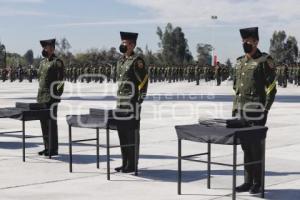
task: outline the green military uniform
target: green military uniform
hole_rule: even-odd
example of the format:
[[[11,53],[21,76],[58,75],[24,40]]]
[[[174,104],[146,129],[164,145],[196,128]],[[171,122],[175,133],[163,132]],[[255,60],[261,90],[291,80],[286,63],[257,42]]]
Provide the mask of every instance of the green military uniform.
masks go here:
[[[105,71],[106,75],[107,82],[110,82],[111,76],[111,67],[112,66],[108,65],[106,67],[106,73]]]
[[[118,83],[117,98],[117,109],[121,111],[120,114],[121,117],[126,117],[126,120],[121,120],[118,126],[118,132],[120,141],[120,145],[124,145],[133,144],[137,141],[138,145],[139,146],[139,139],[140,119],[141,105],[146,95],[148,83],[148,70],[142,57],[133,53],[129,58],[124,56],[117,62],[117,79]],[[133,147],[121,147],[122,157],[122,164],[123,172],[125,168],[126,169],[134,169],[137,165],[138,154],[139,148],[136,149]],[[122,40],[129,38],[136,39],[138,34],[131,33],[127,33],[121,32]],[[137,158],[135,155],[135,149],[137,154]],[[136,134],[137,138],[134,138]]]
[[[204,76],[205,82],[208,82],[209,80],[209,68],[210,67],[206,66],[204,68]]]
[[[222,71],[220,64],[218,63],[215,69],[215,77],[217,81],[217,86],[220,86],[221,84],[221,69]]]
[[[171,83],[172,79],[172,68],[170,66],[166,66],[167,70],[166,68],[167,73],[166,71],[167,75],[166,74],[168,81],[168,83]]]
[[[293,83],[293,68],[290,64],[288,67],[288,73],[289,71],[288,76],[288,81],[289,83]]]
[[[200,81],[201,69],[199,65],[198,64],[195,70],[195,73],[196,85],[199,85],[200,83]]]
[[[4,82],[7,80],[7,69],[5,68],[3,68],[1,74],[3,83]]]
[[[296,74],[296,78],[297,86],[300,86],[300,64],[298,64],[297,67]]]
[[[9,72],[10,76],[10,81],[13,82],[15,81],[16,70],[12,67],[10,69],[10,74]]]
[[[150,83],[152,83],[154,79],[154,68],[151,64],[151,66],[149,66],[149,74],[150,76],[149,75],[150,81]]]
[[[101,84],[104,80],[105,76],[105,67],[104,66],[100,66],[99,72],[100,74],[100,82]]]
[[[243,56],[237,59],[236,69],[236,73],[234,77],[234,84],[235,96],[233,106],[233,116],[239,116],[253,122],[252,124],[264,126],[266,122],[268,111],[271,107],[275,98],[276,90],[276,73],[272,58],[267,53],[262,53],[257,49],[256,53],[250,58],[246,56]],[[244,152],[244,159],[245,163],[261,160],[262,151],[262,147],[260,143],[242,143],[242,148]],[[245,165],[245,184],[256,184],[260,186],[261,180],[261,167],[260,163],[255,165]],[[263,118],[255,120],[249,118],[254,117],[258,118],[263,116]],[[243,36],[242,28],[241,32],[242,38]],[[258,35],[258,29],[254,29],[254,31],[256,30]],[[249,30],[253,32],[253,28]],[[249,31],[247,28],[245,31]]]
[[[287,87],[287,83],[289,78],[289,69],[287,65],[284,65],[283,70],[283,87],[286,88]]]
[[[63,81],[64,75],[64,65],[62,61],[54,55],[49,58],[45,58],[41,61],[38,72],[39,87],[38,91],[37,100],[38,103],[45,103],[50,110],[51,108],[53,118],[48,123],[48,120],[41,120],[41,124],[43,135],[45,150],[49,150],[52,154],[57,154],[58,150],[58,136],[57,119],[56,121],[58,103],[60,102],[60,98],[59,98],[62,94],[64,85]],[[45,40],[41,41],[41,45],[44,46],[50,44],[55,44],[55,39],[50,40]],[[48,146],[49,139],[48,137],[49,129],[51,129],[51,135],[50,133],[52,147]]]
[[[27,73],[28,73],[28,81],[31,82],[32,82],[33,76],[34,75],[33,72],[33,68],[34,67],[30,66]]]

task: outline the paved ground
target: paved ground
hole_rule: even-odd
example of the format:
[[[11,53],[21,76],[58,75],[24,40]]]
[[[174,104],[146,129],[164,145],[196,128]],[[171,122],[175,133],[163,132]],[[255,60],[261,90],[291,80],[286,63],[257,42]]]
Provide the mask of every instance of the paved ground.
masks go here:
[[[102,85],[98,84],[83,84],[79,86],[72,84],[67,84],[64,99],[59,108],[59,131],[60,155],[51,160],[37,156],[37,152],[43,149],[41,138],[32,138],[27,140],[27,163],[22,163],[21,158],[21,144],[18,134],[6,134],[0,136],[0,199],[32,200],[39,199],[73,200],[90,199],[153,199],[157,200],[192,199],[230,199],[231,188],[231,168],[212,166],[212,190],[206,189],[206,166],[203,164],[184,162],[183,195],[178,197],[176,188],[177,158],[177,143],[174,125],[196,123],[199,118],[230,117],[233,91],[230,82],[224,83],[221,87],[217,87],[212,83],[201,83],[200,87],[189,82],[171,84],[157,83],[149,85],[149,99],[143,104],[141,131],[141,146],[140,173],[138,177],[116,173],[112,174],[111,181],[106,181],[105,149],[101,149],[101,169],[97,171],[96,166],[95,146],[92,142],[74,146],[74,173],[70,174],[68,170],[68,142],[67,125],[65,119],[66,114],[87,113],[90,107],[112,108],[115,104],[114,96],[116,87],[111,84]],[[270,128],[268,135],[266,159],[266,199],[284,199],[293,200],[300,199],[300,123],[300,88],[291,86],[286,89],[279,88],[277,99],[271,111],[267,124]],[[33,101],[36,95],[37,83],[4,83],[0,82],[0,107],[14,106],[15,102]],[[232,162],[232,149],[227,146],[215,145],[212,147],[213,161],[224,162]],[[13,131],[21,128],[21,124],[17,121],[1,118],[0,131]],[[200,144],[184,142],[184,154],[205,151],[206,147]],[[39,122],[30,122],[27,126],[27,134],[37,136],[41,135]],[[75,129],[74,138],[78,139],[95,136],[92,130]],[[115,148],[112,152],[112,169],[120,164],[120,150]],[[246,193],[238,194],[238,199],[257,199]],[[242,182],[243,169],[239,168],[238,184]],[[118,138],[113,133],[112,142],[118,144]],[[105,137],[101,131],[101,142],[103,144]],[[243,160],[240,147],[238,159]]]

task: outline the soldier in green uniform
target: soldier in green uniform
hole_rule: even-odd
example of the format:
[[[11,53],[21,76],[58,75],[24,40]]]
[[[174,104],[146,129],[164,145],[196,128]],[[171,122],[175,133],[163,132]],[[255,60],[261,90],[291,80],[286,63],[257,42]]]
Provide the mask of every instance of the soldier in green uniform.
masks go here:
[[[158,71],[158,81],[160,82],[164,81],[163,80],[164,75],[163,74],[164,70],[162,66],[159,66]]]
[[[100,78],[100,82],[101,84],[104,80],[105,78],[105,66],[102,65],[100,68],[100,72],[99,70],[100,74],[101,77]]]
[[[116,71],[116,67],[114,63],[112,66],[112,75],[113,83],[116,83],[117,76]]]
[[[10,81],[10,82],[14,82],[15,80],[16,71],[15,71],[14,67],[10,67],[9,73]]]
[[[283,68],[283,87],[286,88],[287,87],[287,83],[289,78],[289,70],[288,65],[285,64]]]
[[[79,74],[78,72],[79,80],[77,80],[83,83],[84,81],[84,75],[83,77],[84,73],[84,69],[83,65],[80,65],[79,68]]]
[[[98,82],[99,79],[98,74],[98,68],[96,65],[93,69],[93,74],[95,77],[94,76],[94,81],[95,83]]]
[[[279,64],[276,68],[276,77],[278,84],[278,86],[282,86],[282,82],[283,74],[282,66],[280,65]]]
[[[5,82],[7,80],[7,76],[8,72],[6,68],[3,68],[2,71],[1,75],[2,77],[2,82]]]
[[[217,81],[217,86],[220,86],[221,84],[221,69],[222,71],[220,63],[218,61],[215,69],[215,77]]]
[[[207,64],[204,68],[204,76],[205,82],[208,82],[209,80],[209,68]]]
[[[65,67],[64,69],[64,73],[65,77],[64,75],[64,81],[68,81],[67,77],[68,79],[68,67]]]
[[[166,66],[167,70],[166,68],[167,74],[168,83],[171,83],[172,79],[171,76],[172,78],[172,68],[170,66]]]
[[[138,35],[137,33],[124,32],[120,32],[122,43],[120,46],[120,52],[124,54],[117,63],[117,79],[118,83],[117,98],[117,105],[118,115],[121,119],[117,127],[120,141],[120,145],[126,145],[138,143],[137,149],[134,147],[121,147],[122,159],[122,166],[115,169],[116,171],[126,173],[134,172],[137,167],[138,162],[139,142],[140,117],[141,105],[146,95],[148,83],[148,70],[142,57],[134,53],[134,49],[136,46],[136,42]],[[138,138],[134,138],[136,134]]]
[[[73,82],[74,80],[74,70],[75,68],[73,64],[70,69],[70,75],[69,73],[70,77],[70,82]]]
[[[150,83],[152,83],[154,79],[154,69],[153,65],[149,65],[149,75]]]
[[[297,86],[300,86],[300,65],[298,62],[297,67],[296,74],[296,78]]]
[[[34,74],[33,73],[33,67],[32,64],[29,68],[27,74],[28,72],[28,80],[31,84]]]
[[[240,29],[241,36],[243,40],[243,46],[245,53],[245,55],[237,59],[236,70],[237,70],[234,79],[234,84],[235,96],[233,106],[233,116],[235,116],[246,119],[255,125],[259,125],[264,126],[266,122],[268,113],[274,101],[276,93],[276,73],[272,58],[267,54],[260,51],[257,47],[259,40],[258,29],[257,27]],[[244,192],[248,191],[252,194],[259,193],[261,188],[261,164],[245,165],[245,175],[244,173],[245,182],[236,188],[236,192]],[[249,143],[243,142],[241,145],[244,152],[244,159],[245,163],[257,161],[262,159],[262,146],[260,142],[253,142]]]
[[[199,65],[197,65],[195,71],[195,72],[196,85],[199,85],[200,83],[200,81],[201,69]]]
[[[293,68],[291,64],[289,64],[288,67],[288,82],[292,84],[293,82]]]
[[[108,64],[107,63],[106,70],[106,75],[107,83],[109,83],[111,79],[111,66]]]
[[[72,69],[72,82],[75,83],[77,82],[77,77],[78,79],[77,74],[77,67],[75,64]]]
[[[297,85],[297,64],[295,64],[297,63],[293,64],[293,81],[294,85]]]
[[[78,80],[79,82],[80,72],[81,72],[80,69],[80,65],[76,65],[75,72],[75,84]]]
[[[51,118],[50,122],[47,120],[41,120],[41,125],[43,136],[45,149],[38,154],[47,156],[49,155],[58,155],[58,139],[57,114],[57,108],[60,101],[60,96],[62,95],[64,86],[63,80],[64,76],[64,65],[62,61],[54,54],[55,46],[55,39],[51,39],[49,40],[41,40],[40,43],[43,48],[42,54],[44,58],[40,63],[38,74],[39,86],[37,98],[37,103],[45,103],[50,110],[51,108]],[[48,146],[49,138],[49,130],[50,128],[51,147]]]
[[[89,64],[87,64],[84,70],[84,74],[85,72],[84,76],[85,74],[86,83],[90,83],[91,81],[91,77],[92,79],[91,74],[91,65]]]
[[[75,65],[74,68],[73,72],[74,70],[74,83],[77,83],[78,78],[79,74],[79,69],[78,71],[79,66],[77,65]]]

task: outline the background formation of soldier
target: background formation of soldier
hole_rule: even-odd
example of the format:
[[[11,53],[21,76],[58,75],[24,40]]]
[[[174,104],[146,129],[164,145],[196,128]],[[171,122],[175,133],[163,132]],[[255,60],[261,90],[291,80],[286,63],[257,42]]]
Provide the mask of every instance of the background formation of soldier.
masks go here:
[[[193,82],[197,85],[200,85],[200,81],[202,80],[206,82],[215,81],[218,86],[225,80],[232,80],[235,69],[227,66],[218,62],[216,66],[207,65],[203,66],[197,65],[199,64],[180,66],[172,66],[168,65],[164,66],[149,65],[149,79],[150,83],[162,82],[171,83],[184,81]],[[73,65],[66,66],[65,71],[65,81],[76,83],[77,82],[96,83],[111,82],[116,83],[116,65],[110,64],[103,64],[99,66],[93,66],[89,65],[85,66]],[[21,82],[27,80],[30,82],[37,78],[37,69],[32,66],[24,66],[20,65],[17,67],[12,67],[8,66],[5,68],[0,68],[0,80],[3,82],[8,81],[12,82],[17,81]],[[281,64],[276,67],[278,86],[285,88],[290,84],[300,86],[300,64]]]

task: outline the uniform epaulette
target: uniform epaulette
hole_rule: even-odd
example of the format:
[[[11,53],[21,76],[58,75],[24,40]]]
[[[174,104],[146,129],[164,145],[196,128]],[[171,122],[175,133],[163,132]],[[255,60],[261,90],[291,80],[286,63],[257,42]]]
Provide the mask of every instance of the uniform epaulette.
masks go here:
[[[243,56],[241,56],[236,59],[238,60],[240,60],[245,57]]]
[[[63,61],[61,59],[57,58],[56,57],[55,62],[57,65],[57,66],[62,67],[63,65]]]
[[[270,56],[272,55],[267,54],[269,53],[262,52],[262,56],[266,58],[267,59],[272,59],[272,60],[274,59]]]

